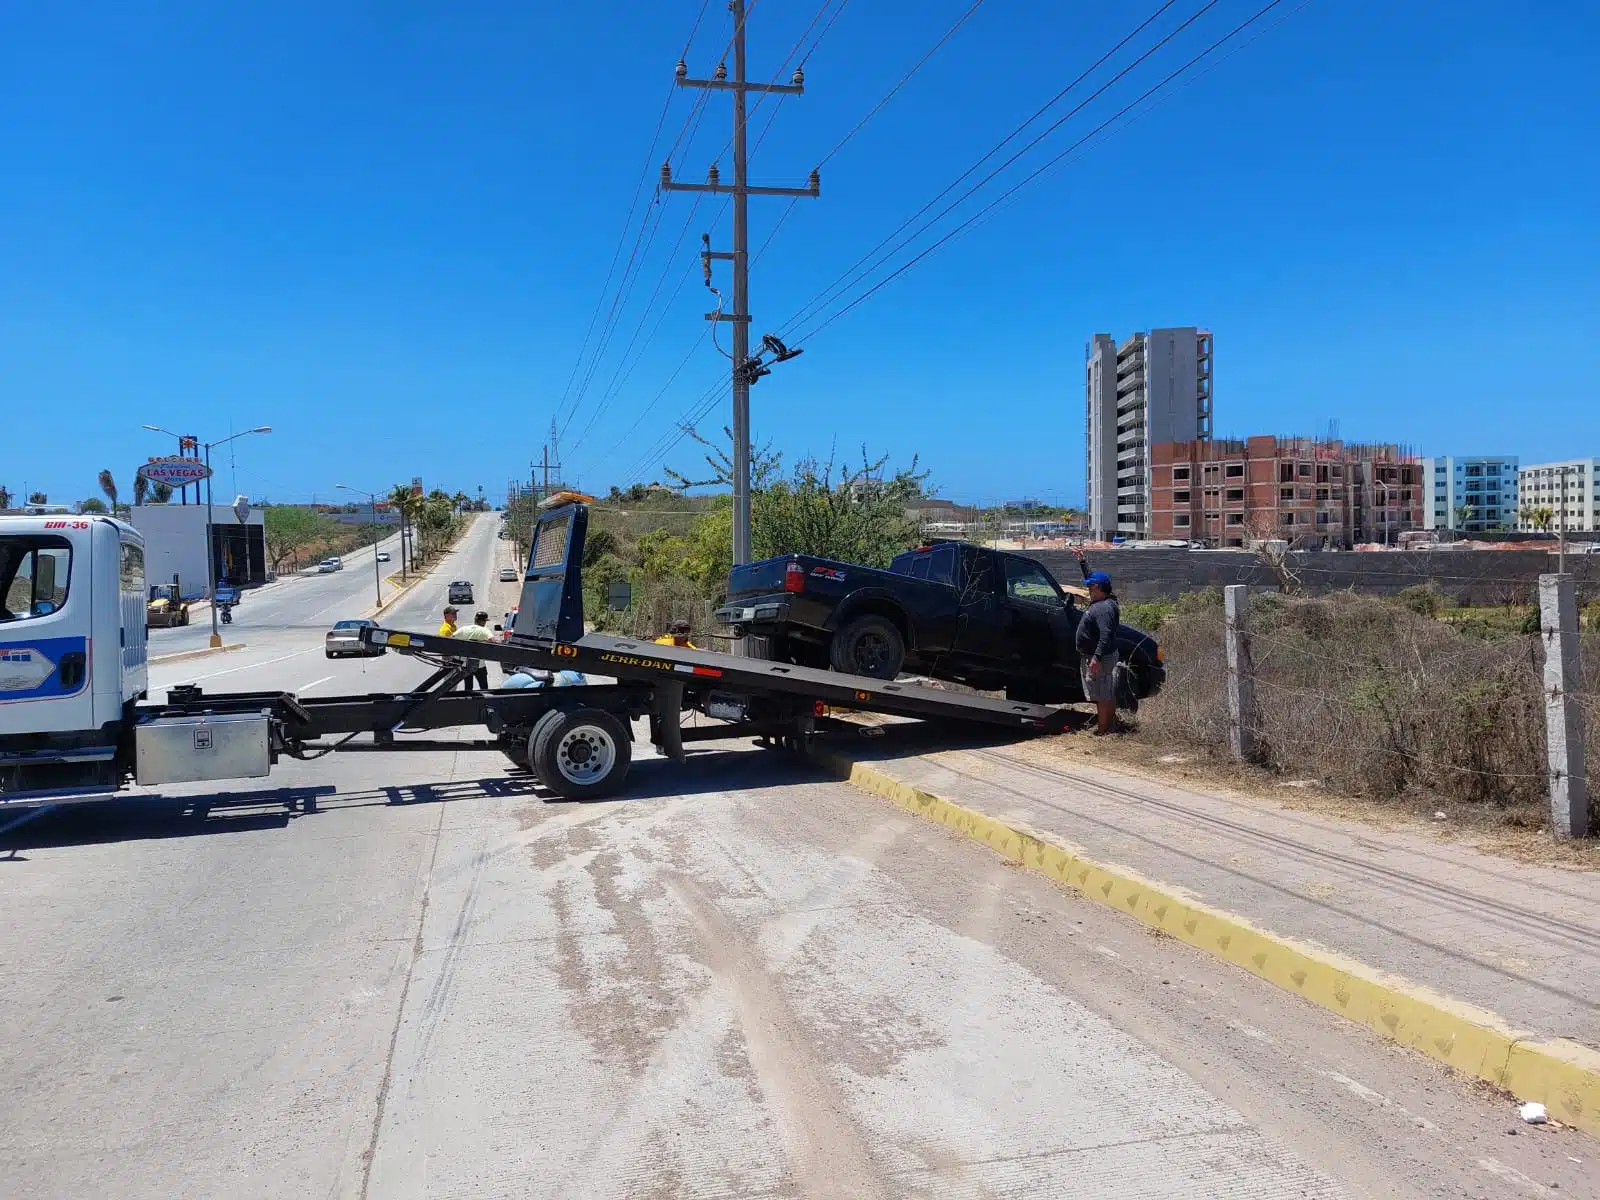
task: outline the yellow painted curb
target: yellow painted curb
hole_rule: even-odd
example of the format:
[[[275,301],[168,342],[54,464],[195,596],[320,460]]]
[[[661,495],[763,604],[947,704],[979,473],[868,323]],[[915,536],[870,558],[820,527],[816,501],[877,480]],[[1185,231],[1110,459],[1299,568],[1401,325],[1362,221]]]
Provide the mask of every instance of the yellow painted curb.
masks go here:
[[[147,660],[147,665],[161,665],[186,661],[237,651],[246,648],[246,643],[231,643],[215,648],[208,647],[200,649],[163,655],[150,656]]]
[[[1512,1027],[1499,1016],[1333,952],[1262,929],[1245,918],[1220,910],[1129,870],[1096,862],[1075,846],[999,820],[903,782],[841,754],[822,751],[817,757],[858,787],[986,845],[1004,857],[1070,887],[1089,900],[1122,913],[1460,1071],[1489,1082],[1523,1099],[1543,1102],[1554,1119],[1600,1135],[1600,1052],[1566,1039],[1544,1039]]]

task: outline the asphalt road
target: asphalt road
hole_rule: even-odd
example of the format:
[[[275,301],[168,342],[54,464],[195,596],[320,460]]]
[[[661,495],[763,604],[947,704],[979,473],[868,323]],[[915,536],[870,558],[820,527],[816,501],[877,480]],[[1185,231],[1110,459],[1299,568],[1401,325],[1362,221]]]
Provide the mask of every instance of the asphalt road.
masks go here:
[[[626,799],[588,804],[553,802],[495,752],[345,754],[276,771],[270,786],[68,810],[0,837],[0,986],[0,1193],[32,1197],[1252,1197],[1595,1196],[1592,1141],[1517,1125],[1508,1105],[1265,985],[1089,904],[943,830],[817,774],[806,762],[732,743],[711,743],[681,767],[642,752]],[[426,668],[398,657],[327,663],[316,628],[270,633],[247,672],[226,657],[176,665],[224,686],[366,690],[405,686]],[[489,517],[390,623],[434,621],[449,577],[486,578],[496,546]]]
[[[432,668],[398,655],[330,660],[324,657],[323,638],[336,620],[361,617],[374,607],[371,550],[361,560],[351,555],[343,572],[299,577],[267,587],[234,610],[234,622],[224,630],[224,641],[242,643],[244,650],[172,663],[157,663],[149,669],[152,696],[177,683],[197,683],[208,691],[279,689],[324,695],[410,689],[431,673]],[[381,615],[382,623],[393,628],[433,633],[441,622],[448,582],[461,578],[473,582],[475,599],[489,597],[496,570],[498,516],[492,513],[479,515],[456,549]],[[171,653],[175,648],[154,639],[167,631],[152,631],[151,655]],[[208,622],[170,633],[198,633],[201,648],[210,634]]]
[[[233,612],[234,622],[220,629],[225,641],[247,641],[251,631],[302,629],[343,617],[361,616],[376,604],[373,549],[368,546],[344,556],[345,570],[328,574],[298,574],[285,576],[260,588],[246,590]],[[149,630],[149,653],[154,656],[206,648],[211,632],[211,612],[208,607],[194,612],[189,626]],[[377,564],[384,577],[398,570],[399,534],[385,539],[377,549],[391,553],[392,562]],[[485,519],[491,522],[495,519],[490,513]]]

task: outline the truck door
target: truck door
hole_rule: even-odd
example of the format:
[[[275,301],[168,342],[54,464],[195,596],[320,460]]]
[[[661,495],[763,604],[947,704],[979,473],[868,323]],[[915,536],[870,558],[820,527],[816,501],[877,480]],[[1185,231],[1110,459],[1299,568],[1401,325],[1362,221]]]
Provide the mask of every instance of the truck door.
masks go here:
[[[1029,559],[1007,555],[1002,557],[1005,586],[1003,602],[1006,613],[1004,627],[1007,632],[1012,655],[1029,667],[1045,673],[1072,660],[1073,622],[1063,595],[1047,571],[1039,564]]]
[[[13,531],[0,536],[0,730],[7,734],[73,732],[94,728],[89,656],[93,615],[88,522],[61,521],[13,523]]]
[[[1001,601],[1003,581],[996,578],[996,555],[982,548],[964,547],[961,556],[957,581],[959,600],[956,651],[965,658],[991,662],[1009,659],[1014,651],[1006,630],[1006,613]]]

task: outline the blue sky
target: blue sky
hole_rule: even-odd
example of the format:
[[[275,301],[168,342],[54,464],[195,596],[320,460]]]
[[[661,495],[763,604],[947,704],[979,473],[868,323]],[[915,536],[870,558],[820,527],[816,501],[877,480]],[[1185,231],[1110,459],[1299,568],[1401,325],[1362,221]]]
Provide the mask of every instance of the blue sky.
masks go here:
[[[285,2],[269,6],[168,3],[9,6],[0,36],[0,377],[7,417],[0,483],[73,500],[92,493],[101,466],[125,479],[166,441],[138,429],[146,421],[211,437],[264,422],[277,432],[243,441],[220,486],[283,501],[410,478],[495,495],[535,457],[558,410],[566,464],[589,488],[660,473],[651,453],[726,371],[700,316],[712,306],[694,260],[701,231],[726,244],[722,203],[670,195],[588,388],[568,386],[642,170],[655,125],[700,0],[574,5]],[[944,495],[1082,497],[1083,345],[1092,333],[1198,323],[1215,332],[1218,433],[1321,432],[1336,418],[1345,437],[1407,441],[1426,453],[1519,453],[1525,460],[1600,453],[1600,232],[1600,14],[1587,3],[1414,5],[1288,0],[1261,22],[1264,34],[1101,144],[1092,145],[832,325],[753,391],[755,429],[792,458],[812,452],[919,454]],[[788,332],[784,320],[1156,7],[986,0],[937,56],[823,168],[822,199],[797,203],[752,274],[754,330]],[[755,110],[753,182],[796,185],[972,1],[831,0],[806,63],[807,95]],[[1263,0],[1221,0],[1188,30],[954,215],[958,220],[1250,14]],[[757,0],[750,22],[751,77],[771,78],[818,12],[817,0]],[[673,159],[678,178],[696,181],[728,142],[729,103],[717,96]],[[709,2],[688,57],[692,74],[709,73],[729,34],[724,5]],[[762,244],[788,201],[752,200],[752,244]],[[668,144],[691,118],[693,96],[674,93],[663,130]],[[662,289],[626,370],[617,367],[659,279]],[[1153,28],[1163,34],[1202,2],[1176,3]],[[680,443],[663,460],[692,473],[694,456]]]

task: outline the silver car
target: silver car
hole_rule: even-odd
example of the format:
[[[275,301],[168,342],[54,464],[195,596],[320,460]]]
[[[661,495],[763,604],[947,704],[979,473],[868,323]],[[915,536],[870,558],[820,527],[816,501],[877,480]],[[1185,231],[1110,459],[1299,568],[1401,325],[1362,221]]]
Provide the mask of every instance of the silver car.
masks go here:
[[[361,630],[376,627],[376,622],[369,619],[348,619],[339,621],[325,636],[325,656],[330,659],[351,656],[374,656],[386,653],[383,646],[368,646],[361,641]]]

